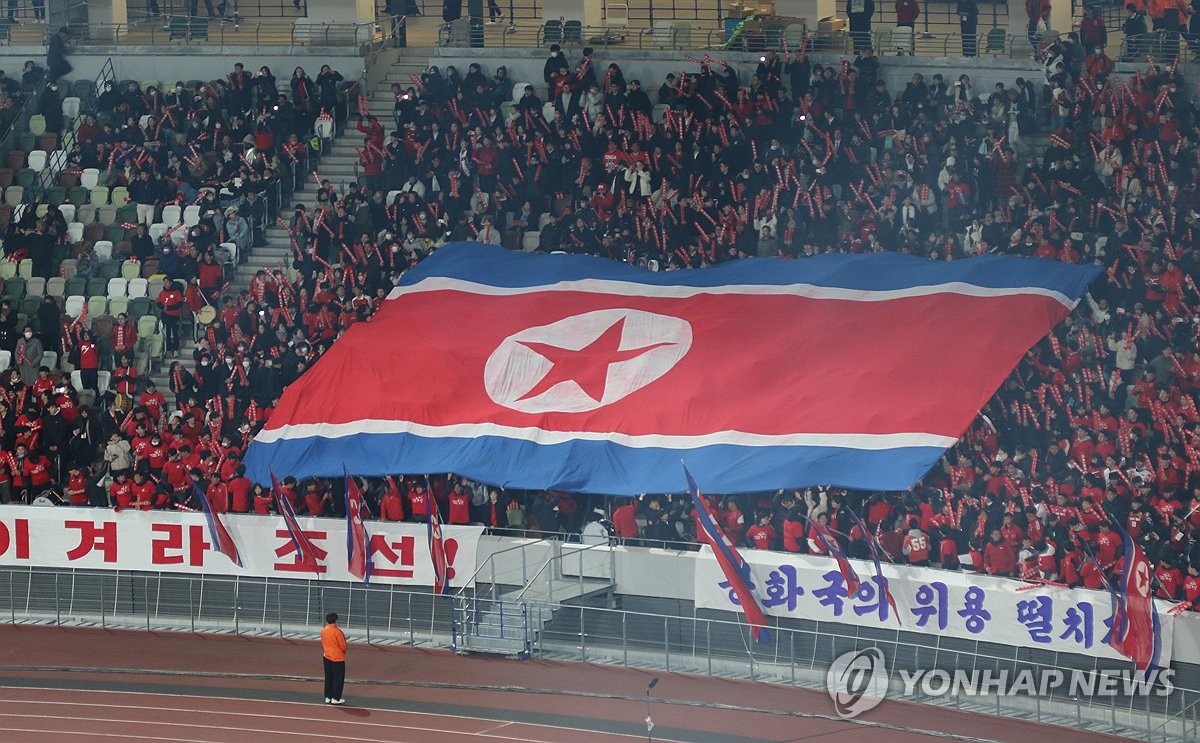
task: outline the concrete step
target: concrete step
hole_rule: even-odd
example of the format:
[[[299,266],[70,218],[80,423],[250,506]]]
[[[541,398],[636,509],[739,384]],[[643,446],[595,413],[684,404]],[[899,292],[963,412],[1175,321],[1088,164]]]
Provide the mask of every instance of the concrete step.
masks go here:
[[[529,648],[524,640],[489,638],[470,635],[462,635],[459,651],[467,653],[481,653],[497,655],[513,658],[527,658],[529,653]]]

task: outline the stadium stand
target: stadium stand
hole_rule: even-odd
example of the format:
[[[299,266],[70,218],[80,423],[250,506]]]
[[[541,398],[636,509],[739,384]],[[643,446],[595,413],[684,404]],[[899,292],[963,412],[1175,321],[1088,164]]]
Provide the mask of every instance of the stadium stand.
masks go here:
[[[968,77],[914,76],[902,90],[890,89],[871,50],[828,66],[810,59],[802,44],[783,54],[769,50],[749,80],[712,57],[664,80],[635,81],[591,51],[552,49],[541,80],[518,81],[478,65],[392,74],[377,92],[357,89],[332,70],[278,80],[270,74],[159,85],[105,76],[61,91],[39,83],[29,99],[39,112],[5,162],[0,349],[11,354],[0,409],[4,435],[0,498],[22,501],[51,490],[68,503],[121,508],[196,508],[191,483],[219,473],[217,509],[266,513],[272,507],[239,472],[241,455],[283,391],[351,324],[368,321],[399,274],[446,241],[477,240],[520,250],[595,254],[660,271],[752,257],[790,261],[823,252],[897,250],[945,261],[994,251],[1105,265],[1107,271],[1082,306],[1020,365],[943,463],[909,493],[867,493],[828,488],[712,498],[730,538],[749,547],[819,553],[804,520],[822,513],[852,555],[867,556],[864,535],[848,514],[860,514],[894,560],[1095,587],[1121,569],[1121,544],[1107,525],[1126,528],[1157,563],[1159,595],[1200,608],[1200,490],[1197,224],[1196,111],[1178,66],[1149,64],[1125,80],[1112,76],[1112,60],[1068,37],[1039,48],[1043,76],[978,91]],[[601,505],[616,538],[640,543],[693,542],[696,534],[689,498],[660,493],[625,502],[556,493],[503,492],[459,478],[438,477],[432,495],[401,474],[367,482],[370,512],[386,519],[418,519],[435,503],[450,523],[481,522],[500,533],[577,533]],[[334,515],[340,482],[286,480],[283,487],[301,514]],[[146,472],[154,487],[136,494],[111,475],[126,468]]]

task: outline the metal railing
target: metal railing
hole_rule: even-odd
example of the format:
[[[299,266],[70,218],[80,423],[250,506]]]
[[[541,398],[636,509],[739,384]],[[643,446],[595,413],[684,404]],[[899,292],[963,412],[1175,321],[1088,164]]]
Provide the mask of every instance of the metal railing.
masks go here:
[[[404,20],[388,17],[365,23],[333,23],[265,22],[221,23],[204,16],[193,17],[177,16],[165,25],[153,20],[134,21],[126,23],[92,23],[76,29],[76,48],[83,48],[94,45],[109,46],[205,46],[266,46],[356,48],[362,53],[371,52],[392,41],[395,35],[404,29]]]
[[[38,203],[50,188],[57,185],[59,176],[65,165],[66,156],[75,146],[77,129],[76,121],[65,121],[56,152],[61,154],[50,153],[51,157],[43,171],[39,173],[31,188],[27,189],[24,194],[24,203],[29,204]],[[77,119],[87,115],[96,115],[99,91],[104,90],[104,84],[111,81],[115,82],[115,71],[110,57],[104,63],[93,81],[93,85],[86,98],[81,99]]]
[[[24,91],[25,99],[18,113],[12,119],[7,128],[0,137],[0,157],[6,158],[9,153],[16,148],[19,135],[28,132],[28,126],[30,118],[34,113],[40,96],[45,86],[45,72],[36,81],[29,89]]]
[[[813,53],[851,54],[854,49],[853,40],[847,32],[824,32],[794,30],[744,33],[729,43],[725,30],[664,25],[653,28],[620,28],[608,26],[583,26],[579,40],[565,42],[557,36],[547,37],[543,26],[528,24],[512,28],[484,27],[481,47],[495,49],[542,47],[554,42],[566,46],[610,46],[621,49],[653,50],[758,52],[770,49],[783,50],[786,36],[788,49],[798,50],[806,36],[809,40],[809,48]],[[918,34],[900,45],[892,29],[871,32],[872,47],[884,55],[906,54],[915,56],[954,57],[1027,58],[1030,52],[1028,40],[1024,35],[982,33],[966,39],[959,33]],[[440,35],[439,46],[458,48],[467,47],[468,32]]]
[[[337,610],[351,639],[380,644],[400,644],[447,648],[455,646],[455,597],[392,586],[226,576],[0,567],[0,622],[237,634],[250,636],[313,637],[319,633],[326,610]],[[1098,672],[1113,664],[1102,659],[889,629],[868,629],[808,620],[776,620],[771,644],[752,643],[744,625],[728,613],[705,611],[702,617],[685,601],[663,614],[663,599],[626,596],[625,606],[658,607],[658,612],[571,605],[555,606],[521,602],[519,610],[535,639],[534,655],[555,658],[823,688],[829,663],[844,653],[875,646],[884,653],[892,672],[934,669],[1015,673],[1023,669]],[[1186,675],[1177,672],[1171,696],[1084,697],[1064,688],[1044,697],[996,696],[931,698],[907,695],[893,684],[889,697],[1169,743],[1195,740],[1200,724],[1200,671],[1192,666]]]
[[[597,578],[615,583],[616,569],[615,550],[607,543],[590,544],[564,551],[564,542],[554,540],[550,542],[551,554],[533,576],[526,581],[523,588],[513,597],[513,601],[522,602],[530,590],[538,587],[538,581],[544,577],[547,600],[550,604],[555,604],[555,582],[573,579],[582,593],[587,578],[584,558],[586,553],[602,547],[608,551],[608,575]],[[570,557],[578,557],[578,567],[573,577],[565,569],[569,551]]]

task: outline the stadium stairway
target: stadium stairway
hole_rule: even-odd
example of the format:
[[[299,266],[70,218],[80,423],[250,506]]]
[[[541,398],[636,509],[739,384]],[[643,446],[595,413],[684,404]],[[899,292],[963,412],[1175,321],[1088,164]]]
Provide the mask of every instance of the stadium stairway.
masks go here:
[[[246,261],[238,266],[226,294],[233,296],[248,289],[255,273],[260,269],[275,270],[282,264],[289,269],[294,256],[288,231],[276,224],[270,224],[265,233],[266,245],[252,249]],[[340,186],[354,178],[352,167],[345,175],[342,165],[330,164],[336,160],[340,163],[347,158],[357,160],[353,148],[354,137],[342,135],[333,140],[331,153],[321,160],[321,177],[329,179]],[[169,391],[168,372],[170,363],[173,359],[169,357],[149,376],[167,399],[169,409],[174,407],[174,395]],[[309,206],[314,201],[317,188],[311,174],[292,196],[292,204],[304,203]],[[190,332],[186,328],[182,333],[181,351],[179,357],[188,371],[192,369],[192,353],[196,345]],[[279,216],[286,221],[291,216],[292,208],[286,204]],[[202,332],[203,327],[198,325],[198,330]]]
[[[380,61],[384,65],[397,57],[399,61],[387,68],[385,77],[372,86],[368,94],[370,113],[378,118],[389,133],[394,127],[394,97],[391,92],[392,82],[411,83],[409,75],[423,72],[427,65],[427,50],[398,50]],[[239,266],[230,281],[229,294],[235,295],[248,289],[255,274],[260,269],[274,270],[281,264],[289,268],[294,257],[289,233],[277,224],[271,224],[266,231],[266,245],[252,250],[247,260]],[[318,178],[330,180],[340,192],[358,178],[356,145],[361,147],[361,135],[355,128],[357,121],[353,115],[342,134],[334,138],[330,150],[320,159]],[[300,189],[292,195],[292,205],[302,203],[309,209],[315,201],[316,181],[310,172]],[[171,359],[169,358],[150,377],[167,398],[169,408],[174,406],[174,398],[169,389],[167,372]],[[182,338],[180,358],[189,372],[192,367],[191,356],[195,346],[190,333],[185,331]],[[285,221],[290,218],[294,207],[286,206],[279,214]],[[358,108],[352,100],[350,108],[353,114]]]

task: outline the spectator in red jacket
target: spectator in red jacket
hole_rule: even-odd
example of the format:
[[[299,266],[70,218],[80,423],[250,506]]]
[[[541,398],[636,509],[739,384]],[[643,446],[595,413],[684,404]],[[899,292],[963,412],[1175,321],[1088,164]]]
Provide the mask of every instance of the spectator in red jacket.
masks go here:
[[[615,510],[612,518],[616,537],[622,540],[637,539],[641,534],[636,520],[637,511],[637,502],[631,499]]]
[[[1003,576],[1013,576],[1017,565],[1017,557],[1013,546],[1004,539],[999,529],[994,529],[991,535],[991,540],[984,549],[983,556],[984,572],[990,575]]]
[[[1080,43],[1089,54],[1095,49],[1100,49],[1102,53],[1107,44],[1107,31],[1100,8],[1088,6],[1083,9],[1084,16],[1080,23],[1078,32]]]
[[[777,536],[775,530],[771,524],[769,515],[762,515],[759,519],[758,523],[750,528],[747,532],[747,539],[750,546],[756,549],[763,550],[768,550],[773,548]]]
[[[902,55],[906,53],[913,54],[915,47],[915,24],[921,12],[920,0],[895,0],[896,26],[909,29],[908,33],[909,45],[907,49],[898,51]]]

